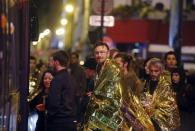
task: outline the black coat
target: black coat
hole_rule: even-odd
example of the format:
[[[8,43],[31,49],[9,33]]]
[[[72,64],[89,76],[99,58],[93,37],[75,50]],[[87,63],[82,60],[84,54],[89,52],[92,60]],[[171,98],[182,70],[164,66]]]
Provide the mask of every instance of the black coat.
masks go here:
[[[46,112],[44,111],[40,111],[36,109],[36,106],[40,104],[42,104],[47,101],[47,98],[48,94],[43,91],[45,90],[42,90],[30,103],[30,107],[32,112],[33,110],[37,112],[38,116],[38,119],[36,125],[35,131],[45,131],[46,127]]]
[[[48,123],[59,122],[59,123],[63,123],[68,120],[72,121],[75,119],[76,113],[76,91],[77,87],[76,83],[67,70],[64,69],[58,72],[57,72],[54,78],[51,83],[51,86],[48,97],[47,109],[48,113]]]

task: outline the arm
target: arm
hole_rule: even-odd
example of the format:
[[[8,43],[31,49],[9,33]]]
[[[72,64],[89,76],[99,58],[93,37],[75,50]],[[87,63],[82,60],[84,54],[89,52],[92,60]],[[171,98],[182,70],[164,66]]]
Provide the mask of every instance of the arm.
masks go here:
[[[178,108],[175,99],[174,95],[171,89],[170,84],[168,84],[164,81],[160,81],[158,86],[159,86],[156,92],[154,93],[153,98],[153,104],[151,107],[153,108],[151,109],[152,113],[151,116],[154,121],[156,121],[161,128],[161,129],[168,130],[172,130],[176,128],[180,125],[180,118]]]
[[[55,78],[54,79],[51,84],[51,87],[49,91],[48,100],[47,106],[48,110],[48,114],[50,115],[54,115],[57,111],[60,105],[61,90],[62,84],[59,80],[60,79]]]

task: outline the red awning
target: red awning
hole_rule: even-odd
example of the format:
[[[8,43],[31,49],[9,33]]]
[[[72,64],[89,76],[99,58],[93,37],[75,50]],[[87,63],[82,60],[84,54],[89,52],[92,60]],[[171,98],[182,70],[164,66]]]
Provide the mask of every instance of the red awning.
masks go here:
[[[115,43],[127,43],[136,42],[151,43],[168,44],[168,38],[169,28],[169,24],[159,20],[117,20],[116,22],[115,20],[115,25],[116,26],[107,28],[107,35],[111,37]],[[195,21],[187,21],[183,23],[182,33],[184,46],[185,45],[195,45],[195,37],[194,33],[195,29]]]

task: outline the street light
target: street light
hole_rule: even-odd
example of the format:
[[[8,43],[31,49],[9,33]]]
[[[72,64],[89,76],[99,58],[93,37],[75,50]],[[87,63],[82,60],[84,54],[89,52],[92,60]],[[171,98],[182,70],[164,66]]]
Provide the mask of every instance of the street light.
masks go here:
[[[65,33],[65,29],[64,28],[60,28],[58,29],[57,29],[55,33],[57,33],[55,34],[59,36],[64,34]]]
[[[74,9],[74,6],[71,4],[67,4],[65,7],[65,11],[68,13],[72,13]]]
[[[45,29],[43,33],[45,36],[49,35],[51,31],[49,30],[51,29]]]
[[[63,18],[62,20],[61,18],[61,22],[60,20],[61,25],[65,26],[68,22],[67,19]]]

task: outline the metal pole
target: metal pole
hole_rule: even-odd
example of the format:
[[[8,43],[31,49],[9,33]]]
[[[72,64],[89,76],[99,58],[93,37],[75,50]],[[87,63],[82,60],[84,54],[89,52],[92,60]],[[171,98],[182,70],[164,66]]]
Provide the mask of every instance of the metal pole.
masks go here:
[[[103,41],[103,40],[104,30],[103,32],[104,28],[104,12],[105,4],[105,0],[102,0],[101,3],[101,29],[100,36],[100,40]]]
[[[182,36],[181,32],[182,28],[182,10],[183,0],[172,0],[171,7],[171,15],[170,19],[169,36],[169,46],[172,47],[177,55],[179,64],[180,64],[181,60],[181,52],[182,40]]]
[[[179,7],[178,12],[179,17],[178,20],[178,38],[176,38],[175,47],[174,45],[174,50],[176,53],[177,55],[178,53],[178,61],[180,65],[181,63],[181,49],[183,41],[182,35],[181,31],[182,33],[182,19],[183,5],[183,0],[178,0],[179,4],[178,2],[178,9]]]

